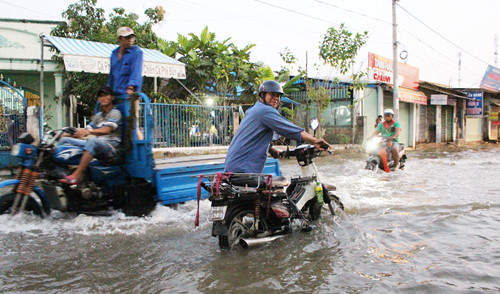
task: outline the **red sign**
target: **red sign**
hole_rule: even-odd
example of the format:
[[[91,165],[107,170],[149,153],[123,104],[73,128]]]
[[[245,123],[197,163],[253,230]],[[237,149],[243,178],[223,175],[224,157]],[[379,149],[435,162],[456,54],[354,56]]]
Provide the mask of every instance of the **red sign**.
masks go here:
[[[386,58],[369,52],[368,57],[368,65],[369,69],[368,76],[369,79],[382,82],[389,84],[393,84],[393,63],[392,59]],[[418,89],[419,85],[419,69],[402,63],[398,62],[398,81],[401,86],[408,88],[414,89]]]

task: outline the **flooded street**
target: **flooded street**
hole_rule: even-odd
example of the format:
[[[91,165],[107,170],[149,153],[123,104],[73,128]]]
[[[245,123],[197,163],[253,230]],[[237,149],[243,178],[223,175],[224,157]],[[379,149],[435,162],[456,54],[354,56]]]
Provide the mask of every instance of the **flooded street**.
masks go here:
[[[119,213],[111,217],[79,216],[71,219],[56,215],[44,220],[28,216],[0,216],[0,292],[93,293],[234,293],[288,293],[292,292],[325,293],[392,293],[396,292],[449,293],[496,293],[500,289],[500,148],[457,151],[414,151],[409,154],[405,171],[388,174],[364,171],[364,155],[320,157],[316,162],[324,181],[337,185],[338,194],[347,210],[333,218],[326,209],[313,232],[292,234],[256,249],[219,251],[217,240],[210,236],[211,224],[208,220],[210,203],[206,200],[201,203],[201,227],[194,229],[196,202],[187,203],[176,210],[160,206],[147,218],[126,217]],[[287,177],[299,175],[300,171],[295,161],[289,160],[281,162],[282,173]]]

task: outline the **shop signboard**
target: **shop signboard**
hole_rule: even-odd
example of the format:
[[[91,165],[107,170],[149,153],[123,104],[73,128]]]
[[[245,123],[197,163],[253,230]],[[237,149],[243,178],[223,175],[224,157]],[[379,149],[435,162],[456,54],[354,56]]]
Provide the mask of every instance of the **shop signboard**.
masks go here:
[[[393,60],[373,53],[369,53],[368,56],[368,78],[371,80],[377,81],[389,84],[393,84]],[[412,89],[418,90],[419,84],[419,69],[415,67],[405,64],[398,62],[398,81],[400,86]]]
[[[492,66],[488,65],[480,86],[482,88],[491,90],[498,91],[500,90],[500,69]]]
[[[402,87],[400,88],[399,89],[399,101],[423,105],[427,105],[427,101],[428,99],[426,95],[423,92],[410,89],[407,89]]]
[[[471,92],[466,92],[469,99],[471,100],[467,100],[466,105],[466,116],[471,117],[479,117],[483,115],[482,103],[483,99],[483,92],[481,91],[469,91]]]
[[[492,121],[498,121],[499,115],[499,113],[497,112],[489,112],[489,120]]]
[[[448,100],[448,96],[443,94],[431,94],[431,100],[430,104],[433,105],[447,105]]]

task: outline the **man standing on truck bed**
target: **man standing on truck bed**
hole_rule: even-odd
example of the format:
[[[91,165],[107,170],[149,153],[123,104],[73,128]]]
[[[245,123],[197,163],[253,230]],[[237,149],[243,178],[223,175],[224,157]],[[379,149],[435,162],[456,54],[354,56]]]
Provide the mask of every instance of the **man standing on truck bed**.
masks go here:
[[[140,92],[142,89],[143,79],[142,75],[143,59],[143,53],[140,47],[132,45],[135,43],[136,36],[131,28],[127,27],[120,27],[117,32],[119,47],[113,50],[110,59],[110,72],[108,81],[108,85],[113,89],[113,93],[117,96],[129,95],[135,92]]]
[[[305,141],[315,145],[316,148],[323,150],[330,148],[328,144],[324,139],[317,139],[279,114],[277,110],[281,97],[284,93],[280,84],[275,81],[270,80],[262,83],[259,88],[259,99],[246,113],[229,147],[225,162],[225,171],[236,173],[261,173],[265,165],[268,150],[275,159],[279,156],[279,152],[270,146],[274,132],[298,142]]]

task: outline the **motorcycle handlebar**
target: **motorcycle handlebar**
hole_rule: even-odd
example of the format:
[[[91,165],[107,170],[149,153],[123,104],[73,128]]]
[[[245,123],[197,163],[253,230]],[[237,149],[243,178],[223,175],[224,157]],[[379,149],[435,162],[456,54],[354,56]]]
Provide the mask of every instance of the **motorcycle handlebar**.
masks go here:
[[[301,154],[309,152],[318,152],[323,151],[317,148],[313,145],[308,145],[307,147],[297,148],[293,150],[291,150],[281,151],[279,154],[280,158],[287,158]],[[320,146],[323,148],[328,149],[330,146],[327,144],[322,145],[324,146]],[[329,154],[333,154],[330,150],[326,150]]]

